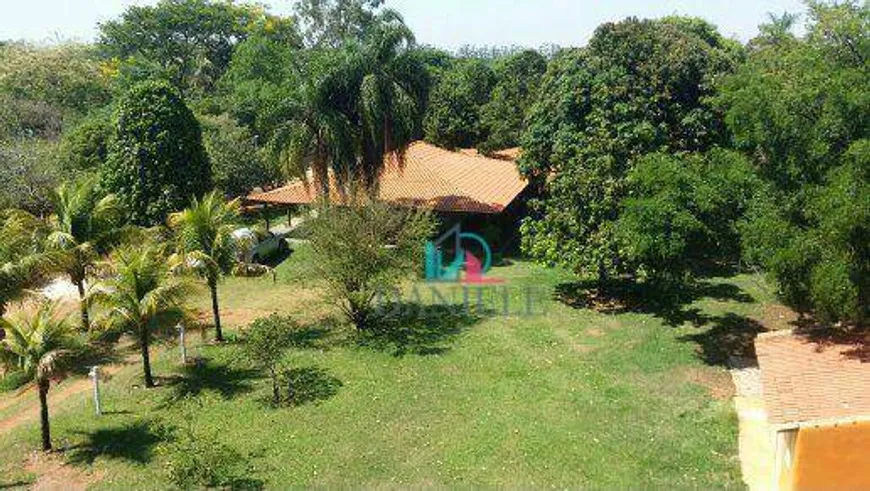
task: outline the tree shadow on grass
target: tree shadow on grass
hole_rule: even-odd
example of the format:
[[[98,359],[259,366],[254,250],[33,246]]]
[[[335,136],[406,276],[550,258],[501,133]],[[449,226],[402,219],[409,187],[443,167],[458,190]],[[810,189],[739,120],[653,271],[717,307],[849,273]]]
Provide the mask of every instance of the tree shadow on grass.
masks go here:
[[[223,399],[228,400],[236,396],[253,390],[252,380],[263,377],[256,369],[238,368],[225,364],[221,364],[209,359],[197,359],[194,363],[183,367],[181,375],[170,378],[166,384],[173,386],[166,403],[169,404],[186,398],[199,396],[202,392],[217,392]]]
[[[639,283],[626,278],[618,278],[602,284],[591,280],[563,283],[556,286],[554,296],[557,301],[574,308],[586,308],[613,315],[629,312],[649,314],[661,319],[667,325],[673,327],[689,322],[696,326],[702,326],[713,320],[697,308],[687,308],[688,305],[698,300],[706,298],[722,301],[731,301],[746,303],[754,301],[753,297],[735,285],[728,283],[712,283],[708,281],[696,281],[667,291],[648,283]]]
[[[764,326],[756,320],[732,313],[727,313],[720,316],[708,317],[710,327],[704,331],[678,337],[680,341],[692,342],[697,343],[699,350],[698,356],[706,363],[710,365],[729,366],[731,358],[744,359],[752,359],[756,358],[754,342],[757,335],[765,330]]]
[[[118,427],[108,428],[101,428],[91,432],[76,432],[86,437],[85,443],[74,446],[66,450],[69,455],[68,459],[71,464],[84,464],[91,465],[100,457],[111,459],[122,460],[142,464],[147,464],[153,459],[153,447],[164,440],[166,435],[159,431],[155,431],[150,423],[143,421],[136,421]]]
[[[662,290],[651,284],[636,283],[628,279],[616,279],[601,285],[594,281],[582,281],[557,285],[554,295],[558,301],[575,308],[590,308],[602,313],[615,315],[628,312],[648,314],[660,319],[666,326],[679,327],[688,323],[700,331],[679,337],[680,341],[697,343],[699,356],[706,364],[726,366],[734,358],[755,358],[754,342],[756,335],[766,330],[758,321],[736,314],[711,315],[696,307],[689,307],[693,302],[703,299],[748,303],[754,301],[752,297],[737,286],[729,283],[699,280],[682,286],[678,289]]]
[[[461,305],[423,305],[411,302],[398,302],[382,306],[374,315],[369,328],[360,334],[357,341],[361,345],[384,351],[391,351],[396,356],[403,356],[408,354],[425,355],[438,355],[450,350],[448,344],[466,329],[483,320],[487,312],[470,313]]]
[[[287,392],[285,402],[290,405],[296,406],[310,403],[314,403],[328,399],[336,395],[338,391],[343,385],[342,381],[333,376],[327,371],[318,367],[303,367],[285,370],[281,375],[281,382]]]

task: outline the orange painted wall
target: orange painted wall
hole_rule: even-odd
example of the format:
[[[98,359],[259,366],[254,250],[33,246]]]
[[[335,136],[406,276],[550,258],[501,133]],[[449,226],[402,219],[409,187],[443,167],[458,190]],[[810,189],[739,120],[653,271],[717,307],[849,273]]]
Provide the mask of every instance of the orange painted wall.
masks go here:
[[[795,462],[793,468],[792,482],[795,490],[844,489],[870,489],[870,422],[861,422],[834,426],[808,427],[799,430],[795,447]]]

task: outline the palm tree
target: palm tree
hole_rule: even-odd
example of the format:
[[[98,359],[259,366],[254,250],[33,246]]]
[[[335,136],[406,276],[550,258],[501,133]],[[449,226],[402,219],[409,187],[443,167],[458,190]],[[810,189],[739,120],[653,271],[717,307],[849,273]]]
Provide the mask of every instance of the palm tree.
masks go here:
[[[0,357],[8,369],[20,371],[28,375],[37,386],[41,412],[41,425],[42,449],[49,452],[52,448],[47,395],[52,381],[64,377],[75,349],[79,346],[67,318],[56,315],[55,303],[43,303],[32,316],[23,315],[10,321],[0,320],[0,324],[6,331],[6,336],[0,343]]]
[[[217,341],[223,342],[218,296],[218,282],[223,275],[229,272],[236,262],[236,243],[232,235],[234,225],[239,217],[240,204],[238,200],[227,202],[216,192],[211,192],[200,200],[194,198],[191,206],[183,211],[170,216],[170,225],[177,233],[177,251],[183,264],[197,270],[205,279],[210,290]]]
[[[0,316],[5,314],[8,303],[19,298],[30,288],[37,286],[51,269],[56,266],[53,255],[44,253],[42,249],[45,233],[45,227],[42,221],[24,211],[16,210],[8,210],[0,213]]]
[[[128,333],[136,339],[141,348],[145,387],[150,388],[155,386],[152,375],[149,349],[152,336],[158,331],[175,325],[184,315],[183,305],[193,290],[192,284],[171,274],[167,259],[160,247],[147,245],[122,249],[115,252],[106,267],[114,273],[112,277],[96,285],[87,297],[88,303],[105,307],[104,313],[96,320],[96,324],[107,331]]]
[[[419,133],[428,84],[428,76],[423,65],[412,56],[410,51],[414,44],[413,35],[397,13],[385,9],[362,41],[349,43],[341,50],[309,52],[303,68],[309,75],[285,103],[286,108],[278,111],[285,114],[287,122],[276,130],[270,143],[273,152],[291,173],[305,176],[308,170],[312,171],[315,181],[322,190],[328,187],[328,171],[332,171],[339,185],[360,184],[368,191],[375,191],[386,155],[395,154],[402,162],[403,150]]]
[[[388,9],[382,12],[369,37],[364,40],[358,55],[355,69],[359,71],[360,80],[355,99],[356,105],[355,110],[361,130],[359,176],[368,190],[375,188],[383,166],[385,155],[397,154],[401,163],[402,150],[418,136],[429,83],[427,73],[423,65],[410,54],[415,42],[413,34],[396,11]]]
[[[88,330],[90,325],[88,307],[85,301],[85,282],[93,266],[106,251],[113,239],[117,237],[123,215],[119,201],[113,194],[100,198],[97,192],[94,179],[88,178],[71,184],[63,183],[56,191],[55,213],[51,221],[52,232],[48,237],[48,247],[62,254],[62,268],[79,291],[82,327]]]

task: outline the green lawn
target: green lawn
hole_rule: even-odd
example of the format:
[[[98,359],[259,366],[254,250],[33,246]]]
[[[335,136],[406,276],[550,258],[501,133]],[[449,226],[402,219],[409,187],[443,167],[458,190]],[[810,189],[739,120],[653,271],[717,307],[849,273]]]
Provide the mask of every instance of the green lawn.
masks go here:
[[[198,372],[180,372],[177,348],[166,344],[157,358],[155,372],[166,385],[150,391],[140,389],[140,366],[132,364],[104,385],[105,417],[93,417],[88,393],[79,395],[52,407],[55,443],[70,464],[90,472],[95,488],[166,488],[162,441],[168,438],[166,429],[183,425],[185,419],[245,456],[251,469],[250,478],[266,485],[398,487],[412,486],[607,487],[742,487],[737,456],[737,423],[729,397],[730,381],[723,365],[724,356],[743,347],[771,299],[755,277],[743,275],[709,280],[677,308],[666,311],[641,305],[602,313],[579,306],[571,274],[522,262],[494,269],[492,274],[507,279],[514,290],[511,300],[519,304],[522,287],[535,286],[542,299],[534,308],[545,315],[501,317],[486,311],[475,317],[449,316],[437,322],[410,321],[400,334],[360,341],[330,319],[335,312],[323,303],[316,281],[303,281],[304,250],[281,264],[276,285],[269,279],[229,279],[221,286],[227,324],[237,326],[273,310],[299,315],[318,337],[311,348],[289,353],[287,361],[307,376],[309,402],[277,410],[266,405],[269,382],[240,362],[237,346],[198,345],[190,351],[209,360]],[[30,451],[38,447],[38,429],[32,424],[0,437],[0,484],[32,481],[37,477],[21,467]],[[188,393],[199,402],[193,412],[172,403],[171,399]]]

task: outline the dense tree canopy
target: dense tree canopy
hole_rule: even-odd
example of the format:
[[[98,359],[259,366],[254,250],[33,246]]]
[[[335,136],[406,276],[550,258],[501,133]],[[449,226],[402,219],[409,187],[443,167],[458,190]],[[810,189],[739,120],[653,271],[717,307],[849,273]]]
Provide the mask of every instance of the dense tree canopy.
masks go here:
[[[156,6],[130,6],[119,19],[101,23],[99,45],[105,56],[123,61],[134,57],[143,76],[158,75],[166,78],[185,92],[191,89],[201,92],[210,90],[228,67],[235,45],[252,33],[267,33],[277,38],[299,42],[293,22],[270,15],[260,6],[203,0],[161,0]]]
[[[202,144],[200,125],[177,91],[164,82],[145,82],[131,89],[119,102],[115,115],[115,135],[110,144],[108,159],[102,170],[102,185],[109,192],[116,194],[133,223],[141,225],[153,225],[162,223],[170,212],[181,210],[195,197],[201,196],[211,189],[211,170],[206,152]]]
[[[480,142],[485,140],[487,133],[482,120],[482,108],[490,99],[490,95],[496,83],[496,74],[487,63],[479,60],[462,60],[452,69],[443,73],[437,85],[432,89],[424,122],[425,137],[429,142],[445,148],[473,148]]]
[[[729,72],[739,60],[739,46],[723,38],[704,23],[689,19],[669,18],[655,21],[630,19],[600,26],[586,48],[563,51],[552,61],[542,82],[540,96],[531,110],[523,143],[522,170],[542,186],[542,198],[533,203],[534,214],[523,224],[525,250],[542,261],[566,265],[580,272],[595,272],[601,276],[623,269],[613,228],[626,190],[626,177],[638,157],[651,152],[702,151],[725,140],[720,114],[710,101],[717,78]]]
[[[521,135],[524,129],[524,121],[526,113],[536,97],[541,78],[546,70],[546,59],[535,50],[524,50],[501,61],[496,67],[497,82],[492,91],[490,99],[481,109],[481,125],[486,129],[487,137],[479,146],[484,153],[518,146]]]
[[[786,300],[802,309],[813,310],[830,319],[866,320],[870,287],[870,228],[870,188],[867,181],[870,150],[870,84],[867,62],[870,57],[870,8],[850,2],[833,6],[811,3],[808,33],[802,40],[780,30],[767,29],[762,37],[754,41],[747,63],[725,83],[720,101],[727,110],[727,123],[734,135],[735,145],[751,156],[768,189],[755,204],[743,229],[747,259],[773,274]]]

